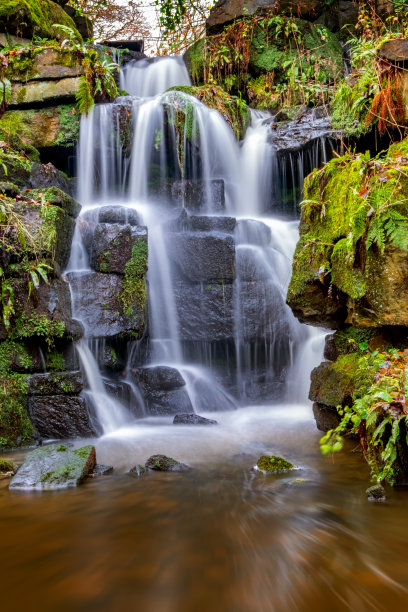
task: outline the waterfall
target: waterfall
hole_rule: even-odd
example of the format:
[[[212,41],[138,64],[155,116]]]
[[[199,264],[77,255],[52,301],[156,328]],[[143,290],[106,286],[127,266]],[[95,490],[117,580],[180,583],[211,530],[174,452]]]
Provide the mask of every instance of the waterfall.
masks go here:
[[[271,119],[267,113],[254,112],[245,139],[239,144],[223,117],[183,91],[162,91],[169,86],[189,83],[188,75],[180,57],[128,63],[121,72],[121,86],[133,96],[118,98],[114,103],[98,105],[80,123],[78,196],[83,208],[77,224],[67,275],[71,285],[74,316],[84,324],[85,338],[77,348],[89,387],[88,396],[105,434],[125,424],[131,416],[120,402],[109,395],[109,386],[127,383],[133,390],[127,407],[135,415],[160,414],[160,402],[165,404],[165,415],[180,411],[226,410],[250,402],[306,400],[309,370],[320,361],[323,333],[298,323],[285,301],[297,235],[297,221],[273,216],[273,207],[287,173],[279,176],[279,158],[270,137]],[[95,236],[123,231],[134,237],[144,235],[148,234],[148,332],[146,338],[123,345],[120,317],[113,317],[107,304],[98,302],[107,291],[120,292],[122,270],[106,271],[95,258]],[[102,355],[93,349],[92,339],[107,337],[108,344],[105,353],[117,349],[126,354],[122,372],[116,367],[112,383]],[[293,187],[303,172],[305,163],[302,152],[290,158]],[[309,165],[325,156],[325,142],[319,142],[320,152],[307,152]],[[97,317],[92,308],[99,308]]]

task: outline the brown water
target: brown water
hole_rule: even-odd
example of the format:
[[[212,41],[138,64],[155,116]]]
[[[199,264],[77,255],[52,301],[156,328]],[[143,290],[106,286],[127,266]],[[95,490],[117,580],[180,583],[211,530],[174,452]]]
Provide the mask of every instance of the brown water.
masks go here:
[[[309,407],[261,407],[216,416],[221,425],[213,428],[174,427],[165,420],[147,420],[136,427],[96,441],[98,462],[114,462],[116,474],[88,481],[79,489],[44,493],[9,492],[6,481],[0,481],[0,600],[2,610],[136,610],[144,612],[232,612],[380,610],[396,612],[408,609],[408,537],[407,518],[408,490],[402,489],[389,490],[386,504],[368,503],[364,491],[370,481],[367,466],[351,445],[333,460],[319,455],[318,438]],[[191,464],[196,470],[186,474],[151,473],[138,479],[122,472],[156,452],[165,452]],[[294,461],[302,469],[279,477],[258,475],[250,469],[263,451],[277,452]]]

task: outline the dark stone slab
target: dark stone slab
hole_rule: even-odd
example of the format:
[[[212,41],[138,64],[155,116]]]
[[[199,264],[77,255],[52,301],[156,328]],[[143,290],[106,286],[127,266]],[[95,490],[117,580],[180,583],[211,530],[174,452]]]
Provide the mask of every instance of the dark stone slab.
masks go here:
[[[80,437],[93,436],[97,434],[92,424],[85,400],[83,397],[65,395],[55,395],[51,396],[32,396],[28,398],[28,410],[31,421],[41,436],[45,438],[57,438],[62,439]]]
[[[181,277],[191,282],[209,282],[215,280],[219,280],[225,283],[231,283],[235,277],[235,245],[233,237],[228,235],[219,235],[203,232],[192,232],[178,235],[176,240],[169,239],[168,250],[169,257],[176,266]]]
[[[196,425],[213,425],[219,423],[215,420],[206,418],[193,413],[188,414],[178,414],[174,417],[173,424]]]
[[[147,241],[147,229],[141,226],[135,227],[128,225],[124,225],[103,223],[99,223],[96,227],[94,233],[91,246],[91,267],[98,272],[124,274],[126,265],[132,257],[132,250],[137,241],[142,237]]]
[[[76,372],[40,373],[31,375],[29,380],[28,395],[37,396],[47,396],[79,394],[83,388],[83,381],[81,372]]]

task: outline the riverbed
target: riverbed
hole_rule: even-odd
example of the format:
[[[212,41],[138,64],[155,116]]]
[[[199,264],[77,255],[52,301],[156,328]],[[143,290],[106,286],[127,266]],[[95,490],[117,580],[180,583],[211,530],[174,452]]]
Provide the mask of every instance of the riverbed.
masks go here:
[[[115,466],[114,474],[90,480],[77,489],[47,493],[9,492],[7,480],[0,481],[1,599],[3,610],[136,610],[147,612],[240,612],[405,610],[408,592],[406,511],[408,490],[403,488],[388,489],[386,503],[369,503],[364,491],[370,483],[367,466],[354,442],[347,442],[343,452],[333,457],[322,456],[310,405],[266,405],[207,415],[217,419],[219,425],[200,427],[172,426],[170,418],[151,418],[94,441],[98,462]],[[138,477],[125,471],[156,453],[165,453],[189,464],[194,470],[186,473],[151,473]],[[278,476],[258,474],[252,469],[259,455],[266,452],[283,455],[299,468]]]

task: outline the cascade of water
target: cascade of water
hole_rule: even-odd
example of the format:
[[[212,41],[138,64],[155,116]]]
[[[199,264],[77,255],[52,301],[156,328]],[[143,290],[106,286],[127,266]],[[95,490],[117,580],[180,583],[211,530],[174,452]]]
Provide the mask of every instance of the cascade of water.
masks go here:
[[[135,60],[124,66],[120,73],[120,87],[131,95],[145,98],[155,96],[163,92],[170,87],[181,85],[191,85],[191,81],[186,67],[181,57],[161,57],[163,58],[146,59],[137,61]]]
[[[138,212],[148,229],[149,241],[149,364],[155,367],[165,364],[180,370],[192,407],[197,410],[226,409],[235,405],[227,388],[241,401],[258,400],[262,397],[284,398],[291,383],[318,345],[318,333],[299,323],[284,302],[291,271],[291,261],[297,238],[297,223],[268,217],[269,206],[279,191],[275,184],[279,162],[269,138],[270,126],[267,114],[253,112],[251,125],[240,148],[230,128],[221,116],[182,91],[162,92],[167,86],[189,82],[179,57],[154,62],[144,61],[127,65],[122,72],[122,87],[143,98],[119,98],[115,104],[96,106],[90,116],[82,119],[79,153],[79,197],[84,207],[77,225],[68,275],[73,281],[74,315],[80,313],[91,270],[88,256],[101,205],[114,202]],[[98,417],[105,431],[123,425],[123,406],[109,403],[95,357],[84,341],[78,348]],[[306,163],[301,151],[297,157],[290,156],[291,176],[295,188]],[[318,146],[307,152],[308,165],[325,158],[325,141],[318,141]],[[136,350],[130,350],[126,372],[147,366]],[[85,326],[86,338],[97,337],[92,318],[88,317]],[[200,217],[184,215],[174,205],[185,206]],[[196,186],[192,197],[185,195],[190,181]],[[223,184],[225,200],[214,187],[215,183]],[[220,384],[220,355],[222,355],[224,381]],[[102,411],[107,404],[116,424]],[[193,368],[189,362],[192,351],[198,366]],[[240,218],[215,217],[221,213]],[[235,271],[235,281],[229,275],[232,267]],[[196,254],[203,253],[204,265]]]

